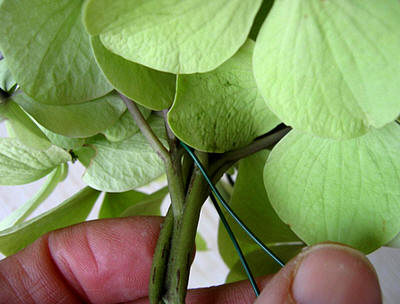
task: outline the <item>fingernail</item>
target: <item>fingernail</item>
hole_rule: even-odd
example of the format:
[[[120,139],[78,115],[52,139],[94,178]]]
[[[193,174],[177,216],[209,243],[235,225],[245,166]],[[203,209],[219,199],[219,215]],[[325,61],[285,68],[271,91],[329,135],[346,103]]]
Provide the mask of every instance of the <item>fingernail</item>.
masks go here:
[[[311,247],[303,253],[292,284],[292,296],[297,304],[331,304],[335,303],[348,304],[376,304],[382,302],[379,284],[375,270],[364,255],[349,247],[335,244],[322,244]]]

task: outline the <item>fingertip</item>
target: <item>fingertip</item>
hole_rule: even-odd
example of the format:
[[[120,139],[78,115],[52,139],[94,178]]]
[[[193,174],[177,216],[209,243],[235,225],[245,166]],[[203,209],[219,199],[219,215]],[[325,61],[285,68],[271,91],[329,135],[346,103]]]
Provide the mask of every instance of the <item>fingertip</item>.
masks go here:
[[[345,246],[334,244],[327,245],[319,245],[312,248],[307,252],[296,272],[292,287],[292,291],[293,297],[297,304],[337,303],[362,304],[372,304],[381,303],[381,295],[378,278],[373,267],[366,257],[358,251]]]
[[[328,243],[313,246],[304,251],[286,265],[267,285],[256,302],[258,304],[267,304],[271,303],[278,304],[284,303],[309,304],[319,303],[330,304],[330,303],[355,304],[361,303],[366,304],[377,304],[382,302],[378,278],[373,267],[365,256],[361,253],[349,247],[337,244]]]

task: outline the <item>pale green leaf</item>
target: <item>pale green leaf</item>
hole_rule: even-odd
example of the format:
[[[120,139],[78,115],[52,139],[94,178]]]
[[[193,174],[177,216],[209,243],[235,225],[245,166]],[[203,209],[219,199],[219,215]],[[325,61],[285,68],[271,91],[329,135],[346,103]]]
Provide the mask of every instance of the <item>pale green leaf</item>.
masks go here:
[[[128,216],[151,215],[160,215],[160,207],[163,200],[168,192],[168,188],[165,187],[151,194],[146,194],[142,192],[134,190],[118,193],[106,193],[104,200],[99,213],[99,218],[124,217]]]
[[[0,60],[0,89],[5,90],[3,91],[9,92],[16,84],[16,82],[13,77],[9,69],[8,68],[6,61],[6,59],[2,58],[4,59]]]
[[[10,255],[15,253],[24,248],[36,240],[36,239],[50,231],[72,225],[84,221],[90,212],[100,193],[93,189],[86,187],[79,192],[56,207],[26,222],[14,226],[6,230],[0,231],[0,252],[6,255]]]
[[[265,182],[272,205],[280,217],[304,240],[309,244],[327,241],[345,243],[365,252],[370,252],[389,242],[400,230],[400,146],[400,127],[394,122],[381,129],[374,129],[363,136],[348,140],[340,140],[324,139],[297,131],[290,132],[273,150],[267,162],[264,173]]]
[[[299,130],[310,132],[318,136],[336,138],[352,138],[366,133],[371,126],[380,128],[394,120],[400,114],[400,38],[399,34],[400,22],[400,2],[396,0],[379,1],[373,0],[332,1],[309,0],[276,0],[274,5],[258,36],[254,54],[254,72],[258,86],[270,109],[284,122]]]
[[[134,204],[133,204],[121,213],[121,216],[157,216],[161,215],[161,205],[165,197],[168,193],[168,187],[165,187],[149,195],[145,198],[140,201],[138,201]]]
[[[116,142],[124,140],[132,136],[136,133],[139,132],[139,128],[135,122],[130,112],[126,111],[115,124],[110,127],[102,132],[109,141]],[[144,118],[146,119],[150,116],[151,112],[145,108],[138,106]]]
[[[201,151],[214,152],[223,152],[244,146],[252,141],[258,136],[263,134],[274,128],[279,122],[275,115],[270,112],[258,91],[254,80],[251,63],[254,43],[249,39],[246,44],[230,59],[214,71],[208,73],[178,76],[177,93],[173,106],[168,114],[168,120],[171,128],[176,136],[189,145]]]
[[[123,212],[130,207],[140,202],[145,200],[148,196],[148,195],[142,192],[134,190],[118,193],[106,193],[101,207],[99,213],[99,218],[111,218],[120,217]]]
[[[171,0],[136,0],[132,1],[118,0],[91,0],[86,2],[84,13],[84,21],[88,32],[92,35],[100,35],[100,39],[107,49],[131,61],[162,71],[178,74],[184,74],[209,71],[214,69],[232,56],[246,40],[255,16],[261,4],[261,0],[246,1],[238,0],[216,0],[212,1],[194,0],[187,1]]]
[[[105,130],[117,122],[126,109],[126,106],[116,93],[112,93],[95,100],[80,104],[59,106],[55,105],[47,105],[39,103],[25,94],[19,94],[12,98],[17,103],[39,123],[47,129],[58,134],[70,137],[89,137]]]
[[[112,89],[98,67],[92,54],[88,36],[81,21],[82,0],[60,0],[56,1],[50,0],[5,0],[0,9],[0,44],[4,55],[7,59],[8,66],[17,82],[27,94],[42,103],[51,104],[75,104],[91,100],[104,95]]]
[[[50,141],[53,144],[64,149],[69,150],[76,149],[80,147],[85,143],[85,139],[81,138],[73,138],[61,135],[48,130],[42,126],[38,125],[38,126]]]
[[[277,215],[273,209],[267,195],[263,181],[263,170],[269,151],[261,151],[253,155],[240,161],[238,173],[230,203],[231,207],[239,217],[258,238],[269,246],[276,246],[276,243],[286,243],[301,244],[301,241]],[[239,259],[230,239],[223,226],[220,223],[218,234],[218,243],[219,251],[225,263],[231,268]],[[245,254],[246,254],[259,248],[241,228],[236,223],[228,214],[227,219],[231,227]]]
[[[280,270],[280,265],[270,258],[263,250],[257,249],[246,254],[245,257],[251,270],[254,277],[259,277],[274,273]],[[300,252],[303,246],[295,245],[283,245],[271,247],[275,254],[277,254],[285,263],[288,261]],[[226,283],[229,283],[248,279],[243,267],[238,257],[235,263],[232,267],[226,279]]]
[[[89,167],[91,160],[95,157],[96,153],[96,151],[93,147],[89,146],[84,146],[78,148],[73,151],[77,156],[79,161],[80,161],[85,168]]]
[[[171,107],[175,93],[176,79],[176,75],[153,70],[144,66],[125,59],[111,52],[105,48],[98,36],[90,38],[95,57],[100,67],[111,84],[119,91],[131,99],[140,104],[153,110],[161,110]]]
[[[62,149],[52,145],[49,149],[41,151],[32,149],[14,138],[0,138],[0,185],[14,185],[30,183],[48,174],[56,167],[71,160],[71,155]]]
[[[93,188],[108,192],[121,192],[130,190],[145,185],[159,176],[163,174],[164,170],[163,164],[159,156],[155,153],[141,133],[138,133],[133,136],[123,141],[114,143],[107,141],[103,136],[98,136],[87,141],[96,152],[95,157],[91,159],[90,163],[83,177],[84,181]],[[150,125],[159,137],[165,138],[165,132],[163,119],[153,116],[148,121]]]
[[[0,222],[0,231],[4,230],[22,222],[38,207],[39,207],[41,203],[47,199],[54,190],[58,183],[65,179],[68,171],[68,164],[62,164],[51,172],[48,176],[46,181],[35,195],[25,203]]]
[[[20,106],[11,100],[0,105],[0,116],[6,118],[9,123],[12,130],[12,134],[25,145],[32,148],[39,150],[45,150],[50,148],[51,144],[49,140],[41,130],[32,120],[20,107]]]

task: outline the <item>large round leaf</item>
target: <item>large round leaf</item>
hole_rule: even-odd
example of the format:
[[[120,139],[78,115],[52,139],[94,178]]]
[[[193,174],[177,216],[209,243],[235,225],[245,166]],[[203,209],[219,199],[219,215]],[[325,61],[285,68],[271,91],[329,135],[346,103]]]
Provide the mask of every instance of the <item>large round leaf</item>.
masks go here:
[[[179,74],[211,71],[233,55],[246,40],[255,16],[261,4],[261,0],[244,1],[240,0],[215,0],[211,1],[197,0],[135,0],[131,1],[121,0],[89,0],[85,6],[84,19],[88,32],[92,35],[98,35],[105,46],[113,52],[127,59],[158,70]]]
[[[261,92],[272,111],[283,121],[297,129],[313,133],[319,136],[335,138],[352,138],[366,133],[370,126],[379,128],[394,120],[400,112],[400,34],[400,2],[396,0],[377,1],[373,0],[333,1],[307,0],[276,0],[272,9],[258,36],[254,54],[254,68],[256,81]]]
[[[67,0],[5,0],[0,9],[0,44],[8,65],[15,79],[25,92],[42,103],[53,104],[70,104],[84,102],[104,95],[112,89],[96,64],[90,48],[89,39],[81,20],[81,8],[84,1],[80,0],[71,1]]]
[[[103,136],[98,136],[88,140],[87,142],[95,151],[94,156],[91,160],[85,173],[82,179],[90,186],[101,191],[112,192],[124,192],[147,184],[159,176],[164,172],[164,167],[161,159],[153,150],[141,133],[138,133],[133,136],[123,141],[114,143],[107,141]],[[158,136],[165,139],[164,121],[158,117],[151,117],[148,122]],[[84,152],[83,157],[84,163],[88,163]]]
[[[28,113],[44,127],[49,130],[62,135],[72,137],[89,137],[105,130],[115,124],[127,108],[119,96],[115,92],[86,103],[71,105],[48,105],[39,103],[28,96],[24,94],[18,94],[12,98],[17,103]]]
[[[171,128],[180,139],[199,150],[210,152],[223,152],[241,147],[249,143],[258,136],[263,134],[274,128],[280,121],[269,111],[257,89],[253,76],[251,64],[254,42],[248,40],[246,44],[230,59],[214,71],[208,73],[178,76],[177,93],[173,106],[168,115],[168,120]]]
[[[400,127],[395,122],[381,129],[375,129],[363,136],[348,140],[336,140],[320,138],[297,131],[292,131],[274,148],[267,162],[264,174],[265,182],[271,202],[279,216],[304,240],[309,244],[325,241],[334,241],[348,244],[368,253],[392,240],[400,230]]]
[[[239,169],[232,196],[230,203],[231,207],[243,222],[247,225],[249,229],[275,252],[276,248],[285,247],[289,252],[293,246],[301,246],[302,242],[278,216],[272,207],[266,192],[263,181],[263,169],[268,155],[268,151],[261,151],[253,155],[240,161],[239,164]],[[220,223],[218,233],[218,246],[221,256],[229,268],[234,267],[235,263],[239,263],[239,258],[224,227]],[[226,217],[244,253],[247,254],[256,250],[260,249],[254,242],[237,224],[230,216]],[[269,269],[276,270],[276,263],[265,254],[265,266]]]
[[[95,57],[100,67],[111,84],[119,91],[136,102],[144,106],[153,110],[161,110],[171,107],[174,98],[176,82],[176,76],[172,74],[156,71],[139,64],[127,60],[111,52],[104,47],[98,36],[90,38]]]

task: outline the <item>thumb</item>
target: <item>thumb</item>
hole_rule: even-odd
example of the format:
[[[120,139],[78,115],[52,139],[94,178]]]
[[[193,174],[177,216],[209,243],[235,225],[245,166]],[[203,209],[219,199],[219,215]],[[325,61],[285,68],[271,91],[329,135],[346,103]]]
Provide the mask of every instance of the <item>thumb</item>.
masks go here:
[[[286,265],[265,287],[255,303],[256,304],[332,304],[334,303],[348,304],[375,304],[382,303],[381,294],[378,279],[374,268],[363,254],[351,248],[336,244],[329,243],[312,246],[300,254]]]

